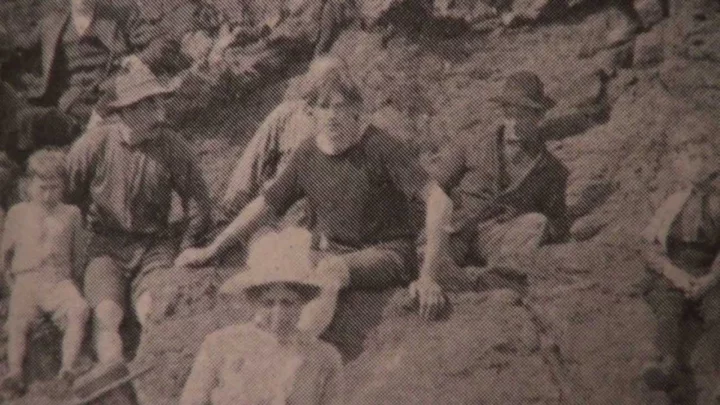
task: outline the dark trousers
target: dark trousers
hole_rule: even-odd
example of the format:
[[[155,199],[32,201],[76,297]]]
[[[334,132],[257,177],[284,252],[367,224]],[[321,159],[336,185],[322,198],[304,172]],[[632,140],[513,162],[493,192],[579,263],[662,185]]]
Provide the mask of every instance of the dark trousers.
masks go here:
[[[689,321],[693,319],[699,319],[702,323],[704,331],[712,341],[720,343],[720,284],[709,291],[700,300],[691,300],[686,298],[682,292],[674,288],[665,278],[652,273],[649,277],[647,288],[644,295],[646,301],[653,311],[657,320],[657,329],[655,342],[658,352],[663,356],[671,356],[679,360],[687,349],[687,345],[692,344],[683,332],[687,330]]]

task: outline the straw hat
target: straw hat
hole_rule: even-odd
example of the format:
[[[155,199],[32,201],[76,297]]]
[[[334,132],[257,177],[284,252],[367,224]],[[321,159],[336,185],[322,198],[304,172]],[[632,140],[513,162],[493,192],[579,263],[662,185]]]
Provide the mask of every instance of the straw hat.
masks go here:
[[[320,274],[316,272],[312,262],[310,246],[312,237],[307,230],[296,228],[289,228],[279,232],[271,232],[262,236],[251,245],[248,256],[247,269],[232,277],[221,286],[220,292],[226,294],[234,294],[243,293],[253,288],[280,283],[294,284],[306,288],[310,296],[317,296],[323,288],[328,285],[328,281]]]
[[[123,70],[114,80],[105,100],[101,103],[104,108],[116,109],[128,106],[136,103],[146,98],[161,95],[173,93],[177,89],[181,83],[182,77],[179,76],[172,79],[159,78],[151,71],[149,67],[136,56],[132,56],[123,61]]]
[[[509,76],[505,83],[501,94],[490,99],[492,101],[502,104],[522,106],[540,110],[548,110],[555,106],[555,101],[548,97],[544,92],[544,85],[540,79],[535,73],[527,71],[520,71]]]

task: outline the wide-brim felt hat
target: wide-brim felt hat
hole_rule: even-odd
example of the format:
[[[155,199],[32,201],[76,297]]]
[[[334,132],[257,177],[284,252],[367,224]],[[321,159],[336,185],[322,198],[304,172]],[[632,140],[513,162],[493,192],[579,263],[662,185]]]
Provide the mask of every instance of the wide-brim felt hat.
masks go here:
[[[527,71],[520,71],[509,76],[506,80],[501,93],[498,95],[490,98],[490,100],[501,104],[510,105],[522,106],[544,111],[552,108],[557,104],[554,100],[546,95],[544,91],[544,85],[540,79],[535,73]]]
[[[131,56],[125,61],[122,69],[109,85],[109,90],[101,104],[103,108],[112,109],[118,109],[132,105],[144,99],[155,96],[168,95],[174,93],[181,84],[182,80],[182,76],[170,77],[165,76],[157,77],[145,63],[135,56]]]
[[[99,365],[88,373],[77,380],[74,387],[73,392],[74,397],[66,401],[65,405],[84,405],[96,400],[113,391],[151,371],[155,366],[147,365],[131,369],[127,367],[124,363],[117,363],[106,365]]]
[[[291,284],[302,287],[311,296],[316,296],[325,288],[330,286],[330,280],[319,272],[314,264],[311,255],[310,246],[307,240],[311,237],[305,235],[306,231],[294,230],[290,229],[277,233],[271,233],[260,238],[250,246],[247,263],[244,269],[226,281],[220,288],[220,294],[239,294],[255,288],[277,284]]]

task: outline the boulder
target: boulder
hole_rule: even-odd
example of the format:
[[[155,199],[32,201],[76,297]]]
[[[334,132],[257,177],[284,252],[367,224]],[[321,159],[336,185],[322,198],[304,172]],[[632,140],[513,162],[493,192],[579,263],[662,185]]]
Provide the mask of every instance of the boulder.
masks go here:
[[[461,20],[471,24],[497,17],[498,15],[498,9],[485,0],[464,0],[460,1],[444,0],[435,0],[433,6],[433,15],[440,18],[446,18],[456,20]]]
[[[640,19],[644,28],[648,29],[663,19],[665,15],[665,11],[661,0],[634,0],[633,3],[634,8]]]
[[[582,39],[582,45],[579,52],[579,57],[584,58],[591,57],[604,50],[625,44],[632,40],[638,29],[638,23],[624,11],[615,7],[611,7],[602,13],[590,17],[588,25],[589,29]]]
[[[389,10],[402,4],[406,0],[361,0],[356,2],[357,4],[358,11],[362,20],[369,26],[375,25]]]
[[[634,43],[630,42],[614,48],[604,50],[596,55],[594,62],[598,69],[602,70],[608,77],[614,77],[619,69],[626,69],[631,67],[633,62]]]
[[[644,68],[655,67],[663,62],[665,55],[664,28],[662,25],[658,25],[649,31],[641,34],[635,39],[635,46],[633,54],[633,66],[636,68]]]

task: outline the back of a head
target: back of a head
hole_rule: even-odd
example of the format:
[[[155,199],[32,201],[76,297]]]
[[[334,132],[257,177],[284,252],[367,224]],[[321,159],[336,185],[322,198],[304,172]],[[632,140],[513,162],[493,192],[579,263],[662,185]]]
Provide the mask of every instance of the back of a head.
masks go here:
[[[27,165],[27,172],[28,178],[40,178],[44,180],[65,180],[66,176],[66,170],[65,153],[59,150],[55,150],[43,149],[32,154],[28,160]]]
[[[304,78],[301,87],[301,96],[310,106],[326,105],[332,96],[339,95],[343,97],[346,102],[357,103],[362,103],[362,97],[359,89],[356,83],[352,78],[349,67],[343,59],[333,56],[323,56],[316,59],[311,65],[308,72]]]

